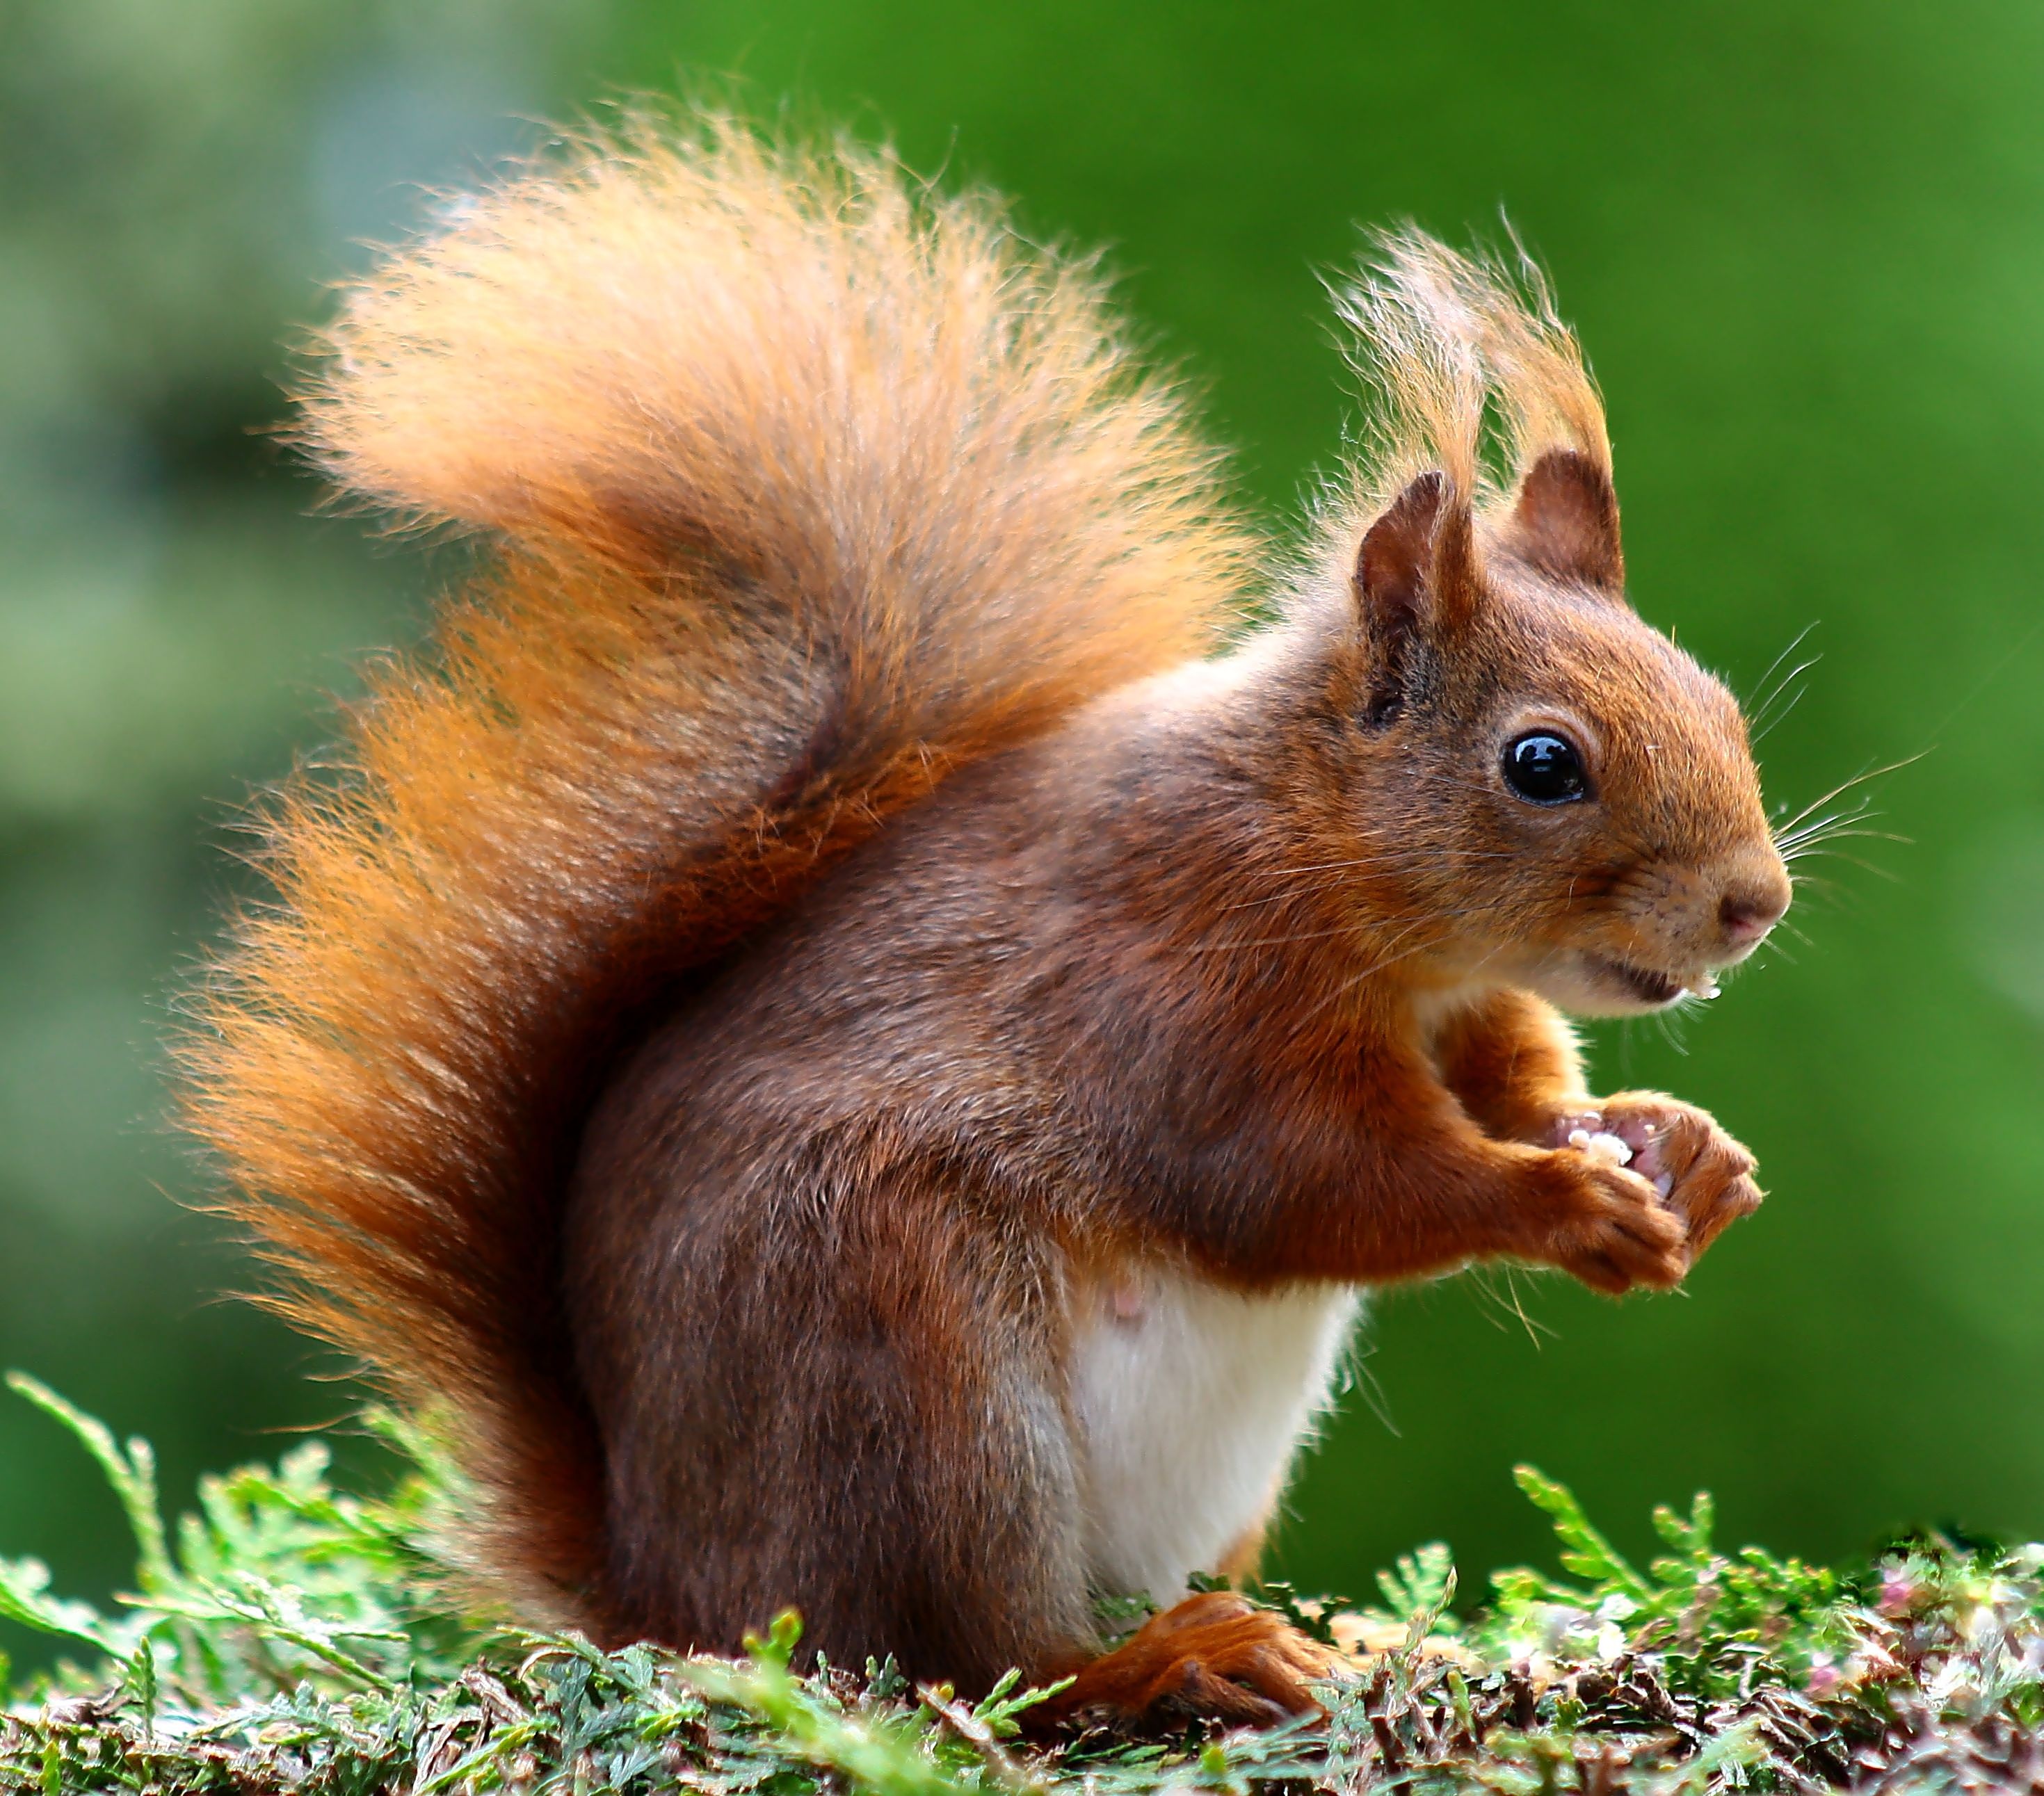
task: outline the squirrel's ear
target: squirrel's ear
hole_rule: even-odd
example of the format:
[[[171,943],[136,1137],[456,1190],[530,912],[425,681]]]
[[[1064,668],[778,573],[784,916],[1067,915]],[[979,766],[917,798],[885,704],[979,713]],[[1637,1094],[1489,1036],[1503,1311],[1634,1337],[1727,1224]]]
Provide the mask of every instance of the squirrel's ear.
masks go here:
[[[1608,473],[1596,462],[1574,449],[1554,449],[1541,455],[1524,475],[1504,538],[1506,547],[1522,560],[1555,578],[1578,582],[1616,597],[1624,589],[1618,505]]]
[[[1466,505],[1450,504],[1450,485],[1445,474],[1430,470],[1411,482],[1365,534],[1358,551],[1351,582],[1366,618],[1389,634],[1448,631],[1464,621],[1474,605],[1475,585],[1471,516]]]
[[[1389,718],[1401,705],[1414,643],[1424,640],[1438,643],[1465,624],[1475,607],[1477,590],[1473,526],[1468,505],[1455,500],[1447,474],[1431,470],[1411,482],[1366,532],[1358,553],[1351,581],[1375,662],[1367,715],[1375,721]]]

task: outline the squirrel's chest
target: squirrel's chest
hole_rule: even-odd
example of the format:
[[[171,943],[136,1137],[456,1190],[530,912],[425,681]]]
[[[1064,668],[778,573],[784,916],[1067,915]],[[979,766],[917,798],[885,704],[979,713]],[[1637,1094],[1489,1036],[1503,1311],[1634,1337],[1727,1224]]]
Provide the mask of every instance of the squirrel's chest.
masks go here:
[[[1085,1284],[1076,1293],[1070,1393],[1078,1430],[1089,1575],[1097,1588],[1170,1602],[1183,1594],[1189,1572],[1214,1570],[1266,1517],[1281,1489],[1293,1458],[1327,1399],[1361,1302],[1355,1291],[1322,1284],[1247,1297],[1172,1268],[1136,1267]]]

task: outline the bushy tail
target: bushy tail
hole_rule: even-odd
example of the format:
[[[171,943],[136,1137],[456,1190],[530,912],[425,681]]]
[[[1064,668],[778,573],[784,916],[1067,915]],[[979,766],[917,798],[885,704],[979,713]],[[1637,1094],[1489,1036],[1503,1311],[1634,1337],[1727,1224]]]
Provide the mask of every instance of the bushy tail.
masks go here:
[[[407,520],[486,533],[495,568],[444,613],[429,652],[382,666],[349,723],[344,773],[291,783],[266,819],[274,904],[242,919],[187,1042],[190,1120],[232,1178],[231,1206],[282,1275],[282,1307],[359,1362],[402,1406],[440,1418],[478,1489],[478,1564],[528,1611],[605,1631],[600,1463],[562,1321],[555,1276],[559,1199],[577,1129],[622,1020],[764,920],[950,768],[1040,731],[1097,693],[1208,649],[1241,587],[1247,541],[1217,505],[1214,463],[1171,390],[1137,374],[1092,269],[1021,245],[986,201],[933,198],[877,154],[792,152],[719,123],[585,144],[463,205],[442,233],[398,256],[348,297],[305,403],[306,442],[343,490]]]

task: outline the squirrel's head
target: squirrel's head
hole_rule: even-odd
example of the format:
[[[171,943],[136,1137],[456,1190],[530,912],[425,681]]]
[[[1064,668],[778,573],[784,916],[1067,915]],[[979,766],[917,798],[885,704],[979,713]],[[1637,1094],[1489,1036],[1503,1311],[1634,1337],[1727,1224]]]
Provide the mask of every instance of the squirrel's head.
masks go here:
[[[1358,832],[1355,853],[1382,895],[1445,919],[1447,939],[1427,958],[1535,990],[1563,1007],[1589,1015],[1641,1012],[1713,988],[1712,975],[1749,955],[1788,908],[1791,886],[1766,819],[1741,710],[1726,688],[1634,612],[1624,598],[1616,505],[1608,474],[1586,455],[1557,448],[1535,461],[1501,516],[1481,524],[1458,504],[1445,473],[1422,474],[1370,525],[1355,556],[1349,653],[1336,656],[1341,703],[1355,720],[1345,812]]]
[[[1639,1013],[1714,989],[1712,975],[1750,955],[1788,908],[1792,888],[1768,824],[1742,715],[1731,693],[1628,604],[1601,405],[1536,274],[1531,290],[1409,232],[1388,240],[1389,263],[1349,301],[1404,428],[1388,432],[1395,464],[1413,470],[1388,501],[1336,518],[1329,546],[1349,576],[1322,587],[1334,649],[1321,700],[1340,722],[1324,815],[1374,915],[1433,919],[1395,953],[1446,974],[1519,984],[1582,1014]],[[1478,443],[1495,412],[1502,411],[1514,477],[1500,490],[1482,477]]]

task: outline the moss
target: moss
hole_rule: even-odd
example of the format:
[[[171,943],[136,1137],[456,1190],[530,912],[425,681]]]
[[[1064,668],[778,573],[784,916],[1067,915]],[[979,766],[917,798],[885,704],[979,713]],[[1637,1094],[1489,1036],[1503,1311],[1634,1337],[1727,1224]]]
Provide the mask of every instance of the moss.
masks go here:
[[[321,1444],[203,1482],[198,1513],[165,1530],[146,1443],[126,1444],[29,1380],[14,1387],[74,1433],[108,1474],[137,1537],[135,1588],[113,1615],[53,1595],[35,1561],[0,1561],[0,1615],[64,1639],[74,1658],[11,1687],[0,1731],[0,1791],[331,1792],[701,1790],[715,1794],[1141,1796],[1168,1790],[1612,1791],[2044,1787],[2044,1550],[1926,1537],[1897,1542],[1851,1575],[1713,1545],[1709,1498],[1654,1518],[1668,1552],[1642,1572],[1618,1555],[1566,1489],[1522,1467],[1519,1482],[1555,1526],[1562,1576],[1525,1568],[1496,1574],[1489,1601],[1458,1618],[1454,1571],[1444,1548],[1424,1547],[1380,1577],[1381,1605],[1356,1612],[1274,1587],[1262,1596],[1308,1628],[1388,1642],[1327,1692],[1326,1719],[1266,1733],[1216,1731],[1188,1717],[1136,1734],[1101,1729],[1024,1745],[1017,1721],[1035,1697],[1011,1679],[976,1706],[878,1665],[793,1669],[800,1624],[786,1615],[739,1660],[682,1657],[642,1647],[605,1654],[573,1637],[532,1634],[463,1609],[440,1526],[455,1485],[428,1441],[385,1415],[371,1419],[413,1467],[386,1495],[361,1498],[333,1488]]]

